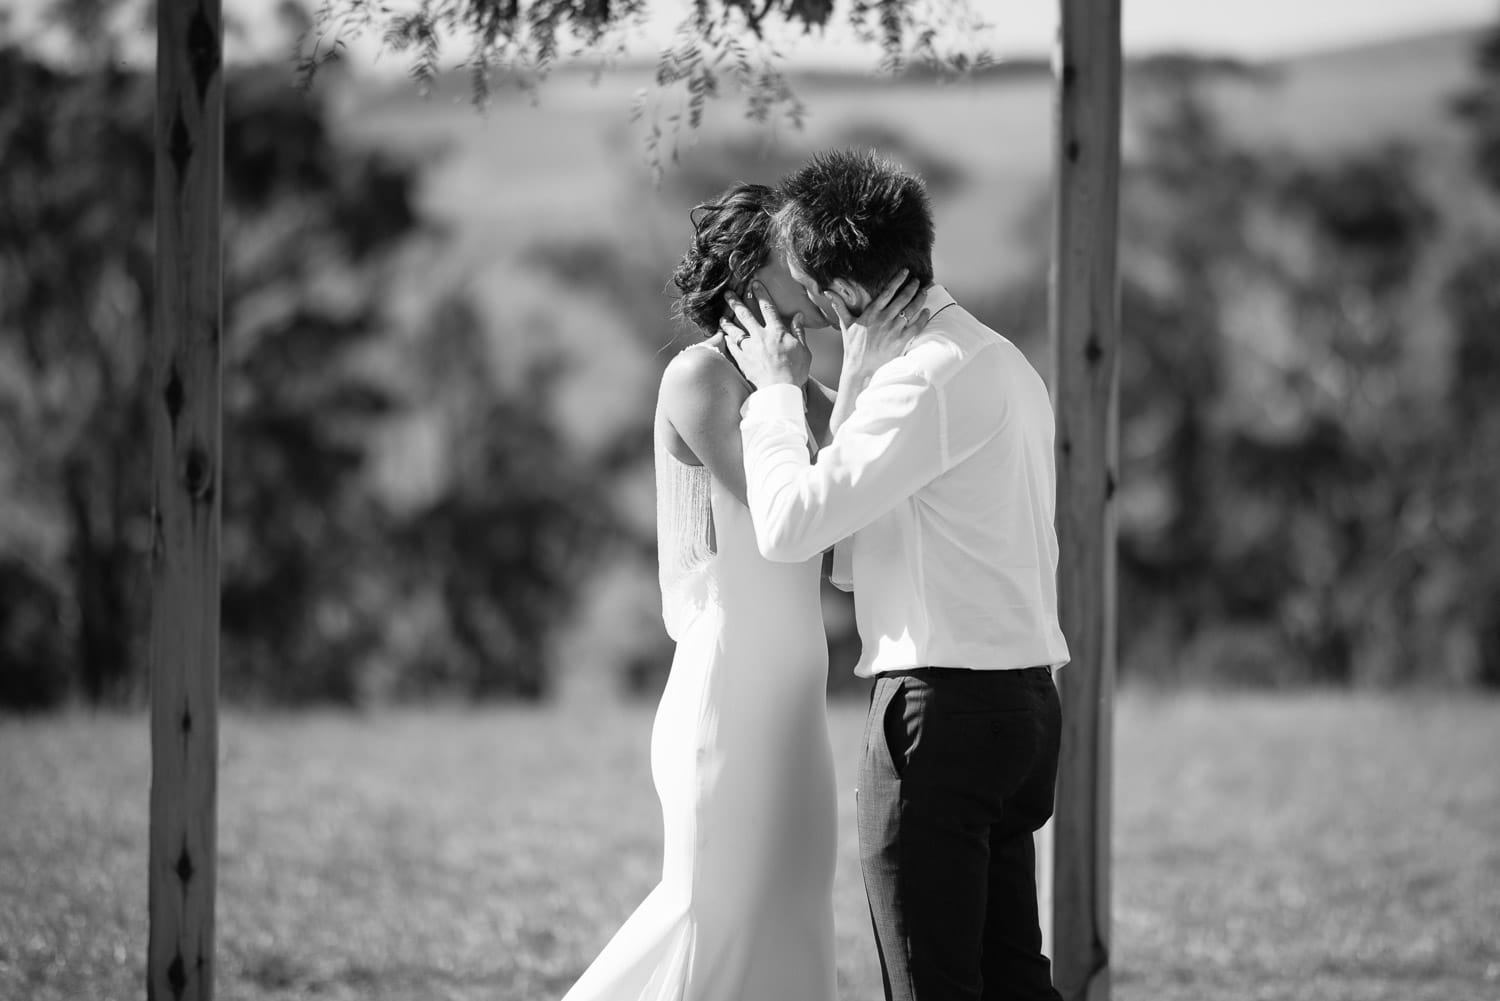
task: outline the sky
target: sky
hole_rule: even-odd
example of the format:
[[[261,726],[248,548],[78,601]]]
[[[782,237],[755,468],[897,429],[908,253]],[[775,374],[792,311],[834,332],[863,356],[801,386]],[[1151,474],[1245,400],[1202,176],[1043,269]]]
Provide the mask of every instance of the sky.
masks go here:
[[[1122,32],[1126,49],[1137,53],[1189,47],[1252,57],[1272,57],[1421,32],[1471,26],[1500,17],[1500,3],[1495,0],[1239,0],[1124,0]],[[1056,4],[1045,0],[976,0],[976,8],[985,10],[1001,37],[1015,34],[1021,49],[1048,49],[1056,17]]]
[[[1122,33],[1125,50],[1134,55],[1177,49],[1197,49],[1252,58],[1271,58],[1420,33],[1470,27],[1500,18],[1500,0],[1239,0],[1123,0]],[[990,25],[990,48],[999,54],[1046,55],[1052,48],[1058,16],[1058,0],[969,0],[971,9]],[[798,61],[832,58],[836,63],[870,58],[847,33],[831,27],[827,37],[794,43],[788,55]],[[687,6],[686,0],[668,0],[660,4],[665,24],[675,23]],[[846,7],[840,1],[835,17]]]
[[[1127,53],[1140,54],[1173,49],[1196,49],[1251,58],[1271,58],[1419,33],[1479,25],[1500,17],[1500,0],[1242,0],[1237,4],[1220,0],[1123,0],[1123,39]],[[999,55],[1044,56],[1052,49],[1058,6],[1057,0],[968,0],[971,9],[992,26],[987,33],[988,49]],[[776,39],[793,64],[874,65],[879,56],[870,47],[858,45],[842,22],[848,0],[838,0],[834,25],[822,36],[783,35]],[[225,45],[231,60],[258,50],[283,53],[286,45],[274,31],[276,0],[222,0],[226,16],[246,26],[249,38],[230,38]],[[652,57],[689,8],[690,0],[652,0],[652,18],[639,52]],[[48,0],[0,0],[17,14],[12,28],[24,32]],[[359,46],[356,61],[373,61],[373,46]],[[380,62],[388,66],[401,60],[388,57]],[[318,0],[303,0],[314,7]]]

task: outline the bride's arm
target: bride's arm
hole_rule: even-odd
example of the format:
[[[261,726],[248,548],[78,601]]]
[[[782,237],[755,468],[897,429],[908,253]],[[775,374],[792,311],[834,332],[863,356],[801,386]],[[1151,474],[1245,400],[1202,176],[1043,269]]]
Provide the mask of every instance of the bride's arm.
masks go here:
[[[667,366],[660,389],[661,404],[671,426],[701,465],[742,503],[746,503],[747,491],[740,430],[740,408],[749,394],[748,389],[728,361],[715,351],[694,349],[681,352]]]
[[[807,383],[807,407],[808,423],[818,449],[825,447],[831,442],[833,435],[832,417],[836,408],[836,394],[833,389],[814,378],[810,377]],[[823,552],[821,576],[832,581],[835,570],[835,547],[831,546]]]
[[[810,377],[806,384],[808,424],[818,450],[825,447],[831,442],[834,430],[831,420],[836,407],[836,393],[832,388]]]
[[[846,366],[841,370],[838,390],[832,394],[835,398],[829,418],[828,431],[830,441],[852,413],[858,397],[868,385],[874,371],[865,368],[856,369]]]

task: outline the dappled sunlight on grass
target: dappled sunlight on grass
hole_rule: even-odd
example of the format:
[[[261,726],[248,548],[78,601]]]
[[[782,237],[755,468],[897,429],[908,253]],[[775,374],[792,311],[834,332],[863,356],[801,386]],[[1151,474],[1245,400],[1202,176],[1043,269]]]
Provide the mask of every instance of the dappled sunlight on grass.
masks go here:
[[[652,706],[592,704],[541,709],[392,711],[367,714],[228,715],[221,726],[219,990],[227,998],[439,999],[541,1001],[558,998],[657,879],[661,822],[647,768]],[[1119,999],[1345,999],[1409,1001],[1500,997],[1500,960],[1492,939],[1500,914],[1500,701],[1322,695],[1126,697],[1119,712],[1116,808],[1115,977]],[[51,1001],[140,997],[143,989],[148,753],[145,717],[71,716],[0,723],[0,996]],[[857,864],[851,799],[864,704],[858,698],[833,705],[840,794],[840,853],[836,892],[841,988],[845,999],[878,999],[879,978]]]

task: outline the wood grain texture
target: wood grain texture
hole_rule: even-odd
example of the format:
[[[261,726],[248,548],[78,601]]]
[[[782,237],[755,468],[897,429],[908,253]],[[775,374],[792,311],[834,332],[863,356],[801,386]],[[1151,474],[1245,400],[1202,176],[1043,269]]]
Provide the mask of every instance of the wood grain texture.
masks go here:
[[[220,0],[165,0],[159,5],[155,188],[156,254],[155,314],[152,329],[151,435],[153,492],[150,653],[152,769],[151,773],[147,997],[153,1001],[210,1001],[214,987],[214,907],[216,868],[217,717],[219,630],[221,241],[220,232],[223,144],[222,26]]]
[[[1050,304],[1058,463],[1059,609],[1072,660],[1057,676],[1063,702],[1064,720],[1052,852],[1052,946],[1055,984],[1066,1001],[1100,1001],[1110,996],[1112,719],[1115,682],[1115,520],[1113,499],[1117,466],[1119,308],[1118,249],[1121,77],[1120,0],[1061,0],[1059,46],[1056,58],[1055,219]]]

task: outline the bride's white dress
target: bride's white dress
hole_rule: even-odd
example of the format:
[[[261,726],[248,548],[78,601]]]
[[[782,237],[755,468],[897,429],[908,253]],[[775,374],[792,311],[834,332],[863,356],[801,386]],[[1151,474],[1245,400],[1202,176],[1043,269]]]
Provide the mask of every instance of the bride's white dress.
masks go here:
[[[819,561],[778,565],[758,553],[748,510],[701,468],[682,464],[657,439],[658,524],[664,618],[677,647],[652,732],[650,764],[663,815],[664,848],[661,880],[568,993],[563,1001],[834,1001],[836,994],[832,892],[836,845],[836,790],[825,704],[827,652],[819,592]]]

